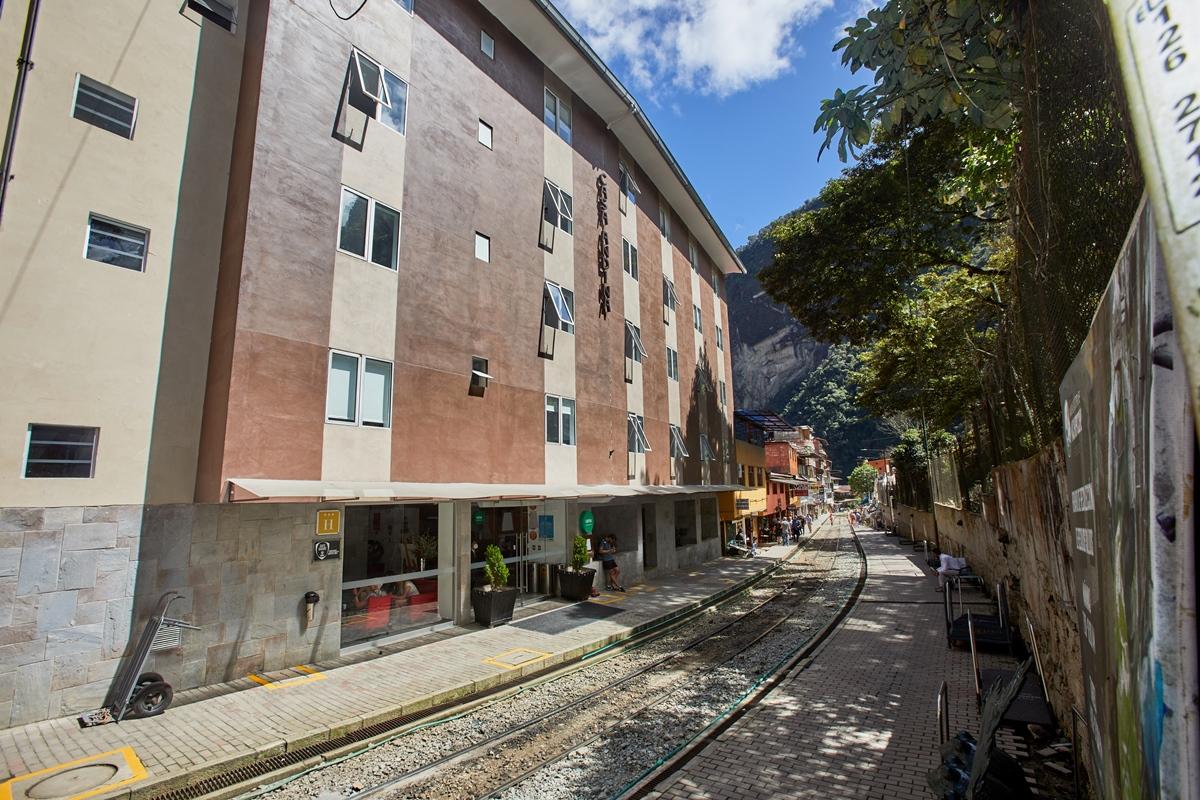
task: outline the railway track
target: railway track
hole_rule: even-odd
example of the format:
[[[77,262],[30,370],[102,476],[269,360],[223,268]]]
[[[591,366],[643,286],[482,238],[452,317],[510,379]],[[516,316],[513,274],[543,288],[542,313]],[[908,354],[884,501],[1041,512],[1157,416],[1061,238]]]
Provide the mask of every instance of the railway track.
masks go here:
[[[746,592],[631,646],[551,675],[461,713],[425,723],[365,752],[251,795],[273,800],[360,798],[556,798],[613,797],[695,738],[781,669],[837,615],[857,588],[862,565],[856,542],[844,530],[817,530],[780,568]]]

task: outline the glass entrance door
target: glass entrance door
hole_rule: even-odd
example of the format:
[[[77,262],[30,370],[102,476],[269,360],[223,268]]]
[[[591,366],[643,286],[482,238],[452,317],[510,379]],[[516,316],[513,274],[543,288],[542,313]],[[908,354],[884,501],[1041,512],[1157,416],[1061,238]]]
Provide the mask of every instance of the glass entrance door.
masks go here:
[[[484,571],[486,549],[490,545],[497,546],[510,570],[508,585],[520,589],[520,603],[533,594],[540,595],[547,590],[538,574],[539,565],[545,561],[546,556],[540,548],[534,552],[529,543],[537,538],[536,507],[521,506],[485,507],[473,505],[471,511],[471,588],[484,586],[486,582]]]

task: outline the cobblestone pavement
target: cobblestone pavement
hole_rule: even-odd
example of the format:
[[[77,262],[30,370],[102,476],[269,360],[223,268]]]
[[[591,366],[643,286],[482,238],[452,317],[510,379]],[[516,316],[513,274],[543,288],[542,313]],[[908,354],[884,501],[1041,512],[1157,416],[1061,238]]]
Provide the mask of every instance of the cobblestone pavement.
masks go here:
[[[857,800],[928,800],[932,795],[925,783],[925,773],[937,763],[936,693],[943,678],[949,684],[951,730],[978,731],[970,653],[946,648],[941,599],[932,570],[923,565],[924,556],[877,532],[859,533],[868,561],[868,579],[857,605],[836,632],[818,650],[808,667],[786,682],[649,796],[668,800],[764,800],[768,798],[853,798]],[[984,655],[983,667],[1012,665],[1010,658]]]
[[[606,594],[596,599],[621,612],[603,619],[585,622],[560,633],[550,634],[509,626],[459,629],[423,639],[423,644],[355,663],[302,666],[284,681],[267,674],[268,687],[244,679],[237,683],[256,687],[232,692],[229,687],[213,687],[161,716],[81,730],[73,716],[0,730],[0,797],[4,796],[4,780],[60,766],[78,759],[130,746],[149,775],[142,781],[94,800],[144,793],[148,787],[176,784],[199,772],[211,773],[290,750],[502,683],[516,682],[521,676],[627,637],[632,631],[750,580],[793,550],[779,546],[765,549],[755,559],[720,559],[655,578],[648,584],[630,587],[629,594]]]

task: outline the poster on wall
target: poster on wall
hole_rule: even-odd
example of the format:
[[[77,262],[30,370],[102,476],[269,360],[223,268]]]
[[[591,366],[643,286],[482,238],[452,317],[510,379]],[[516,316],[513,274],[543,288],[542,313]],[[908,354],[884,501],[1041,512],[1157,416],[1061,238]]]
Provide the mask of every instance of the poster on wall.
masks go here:
[[[1060,385],[1072,536],[1070,554],[1081,647],[1087,746],[1098,798],[1183,797],[1196,775],[1195,589],[1192,511],[1194,426],[1152,215],[1144,202],[1080,352]]]

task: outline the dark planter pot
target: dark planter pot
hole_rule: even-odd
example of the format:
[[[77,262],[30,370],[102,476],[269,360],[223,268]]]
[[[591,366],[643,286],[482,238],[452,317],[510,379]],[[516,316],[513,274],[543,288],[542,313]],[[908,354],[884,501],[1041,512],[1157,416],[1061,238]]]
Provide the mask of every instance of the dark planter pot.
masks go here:
[[[569,570],[564,567],[559,570],[559,581],[560,595],[565,599],[577,602],[587,600],[591,595],[596,570],[591,568],[585,568],[577,572]]]
[[[507,623],[512,619],[516,600],[519,592],[516,588],[505,587],[497,591],[489,591],[482,588],[476,588],[472,590],[471,597],[472,608],[476,622],[489,628]]]

